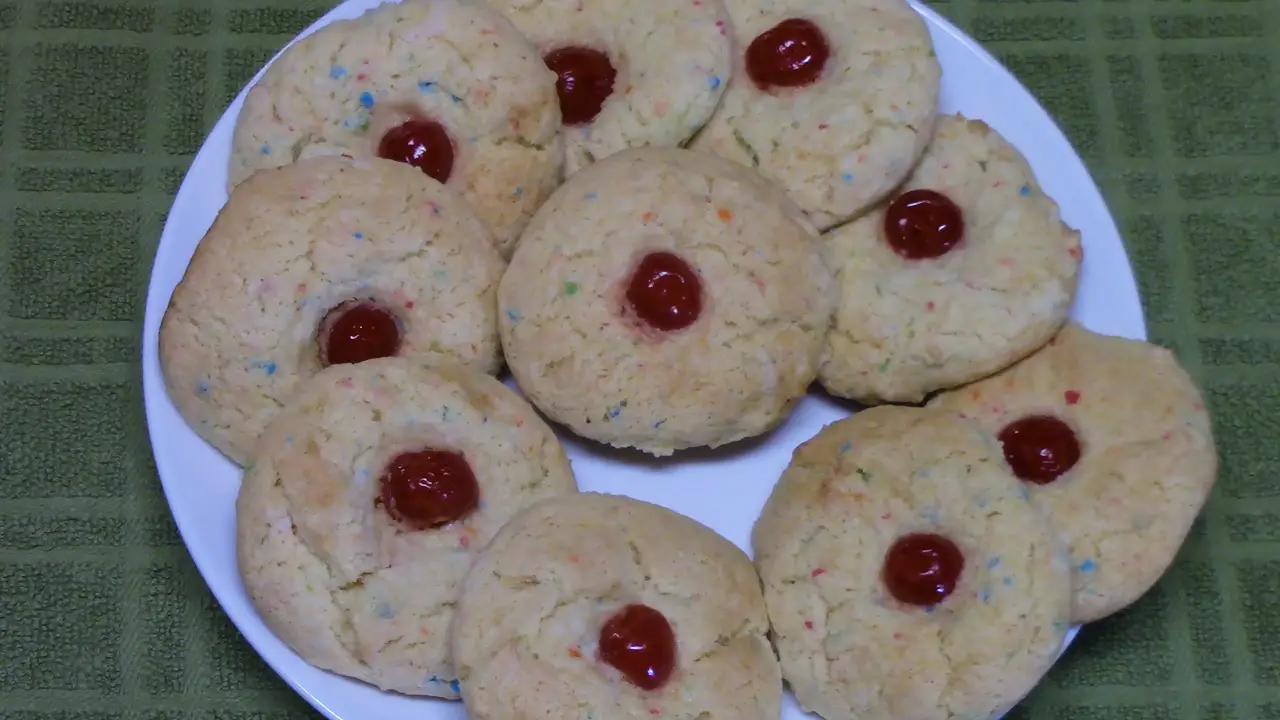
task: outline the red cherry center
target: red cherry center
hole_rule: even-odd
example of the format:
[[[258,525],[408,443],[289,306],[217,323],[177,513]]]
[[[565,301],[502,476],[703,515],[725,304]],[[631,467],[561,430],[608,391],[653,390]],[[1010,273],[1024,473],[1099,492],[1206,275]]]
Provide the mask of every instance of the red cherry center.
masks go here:
[[[418,168],[432,178],[442,183],[447,182],[453,168],[455,152],[453,144],[443,125],[435,121],[426,119],[411,119],[387,131],[379,143],[377,155],[382,158],[405,163]]]
[[[810,20],[791,18],[760,34],[749,45],[745,54],[745,66],[748,75],[759,88],[766,90],[772,87],[799,87],[811,84],[819,78],[830,55],[830,48],[820,28]]]
[[[1065,422],[1053,416],[1037,415],[1022,418],[1006,426],[998,435],[1006,460],[1016,476],[1024,481],[1042,485],[1051,483],[1076,465],[1081,456],[1081,447],[1075,432]]]
[[[648,325],[659,331],[676,331],[692,325],[698,318],[702,309],[701,282],[697,273],[689,264],[676,254],[668,252],[655,252],[644,256],[632,273],[626,292],[626,298],[637,316]]]
[[[619,670],[630,682],[644,690],[653,690],[662,686],[672,675],[676,660],[676,640],[670,624],[662,613],[646,605],[632,603],[608,619],[601,628],[599,642],[599,656],[601,661]]]
[[[544,62],[557,76],[557,86],[563,123],[567,125],[579,125],[591,122],[600,112],[604,103],[612,93],[617,72],[605,53],[590,48],[569,46],[553,50],[544,56]]]
[[[396,317],[393,313],[379,305],[370,301],[355,300],[344,303],[331,310],[322,321],[319,333],[322,365],[352,364],[396,355],[400,348],[401,336]]]
[[[914,260],[941,257],[962,241],[964,231],[963,214],[959,207],[945,195],[929,189],[915,189],[898,195],[888,206],[884,220],[884,232],[888,243],[900,256]]]
[[[958,547],[949,539],[940,535],[928,533],[915,533],[902,536],[889,549],[884,559],[883,579],[891,595],[902,603],[925,607],[936,605],[941,602],[953,592],[964,567],[964,558]]]
[[[380,502],[391,517],[415,530],[422,530],[439,527],[463,518],[478,508],[480,491],[476,478],[464,456],[458,452],[428,449],[399,454],[390,461],[380,479]]]

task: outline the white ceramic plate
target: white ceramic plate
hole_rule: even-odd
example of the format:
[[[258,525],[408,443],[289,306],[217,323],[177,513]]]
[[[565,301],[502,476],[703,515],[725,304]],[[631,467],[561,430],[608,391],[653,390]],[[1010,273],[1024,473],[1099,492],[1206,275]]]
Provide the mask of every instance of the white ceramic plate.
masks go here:
[[[157,358],[157,334],[166,305],[195,248],[226,199],[225,185],[233,125],[243,102],[243,91],[219,120],[196,157],[175,199],[155,258],[146,307],[143,358],[145,405],[155,460],[172,514],[196,565],[226,613],[268,664],[313,706],[333,720],[381,719],[458,720],[467,717],[462,704],[392,695],[310,667],[273,636],[253,610],[238,577],[235,560],[234,503],[241,472],[187,427],[166,395]],[[1032,96],[997,61],[954,26],[927,8],[917,6],[929,26],[943,70],[941,109],[985,120],[1025,154],[1047,194],[1058,201],[1065,222],[1082,231],[1085,259],[1074,317],[1096,331],[1145,340],[1143,313],[1127,255],[1101,195],[1067,140]],[[603,448],[562,434],[582,489],[624,494],[666,506],[708,525],[749,552],[750,529],[794,448],[827,424],[848,414],[844,407],[818,394],[804,399],[787,422],[765,442],[727,452],[688,452],[666,461],[624,462]],[[304,32],[303,36],[334,20],[353,17],[378,4],[377,0],[348,0]],[[806,717],[788,696],[782,717],[787,720]]]

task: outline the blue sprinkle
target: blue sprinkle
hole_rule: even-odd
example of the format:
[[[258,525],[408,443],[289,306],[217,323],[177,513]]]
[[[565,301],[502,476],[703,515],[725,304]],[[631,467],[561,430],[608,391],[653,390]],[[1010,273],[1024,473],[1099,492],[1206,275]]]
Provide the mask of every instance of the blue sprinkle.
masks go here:
[[[452,102],[456,103],[460,103],[462,101],[460,97],[455,95],[450,95]]]
[[[621,408],[617,407],[612,407],[608,412],[610,418],[615,418],[619,416],[621,412]]]
[[[842,180],[846,183],[852,183],[854,179],[853,173],[847,172],[841,176]]]
[[[431,683],[439,683],[444,681],[436,675],[431,675],[426,682]]]
[[[1079,567],[1079,571],[1084,573],[1088,573],[1093,572],[1096,568],[1096,563],[1091,559],[1086,559]]]
[[[437,86],[435,82],[429,81],[424,81],[417,84],[421,93],[433,93],[437,92]]]
[[[991,596],[989,589],[983,588],[980,594],[980,600],[985,604],[989,602]]]
[[[721,79],[717,76],[713,75],[708,78],[708,82],[709,88],[713,90],[718,88],[721,84]]]
[[[448,271],[443,269],[438,269],[433,272],[434,277],[439,280],[448,280],[450,275]]]
[[[852,446],[850,442],[845,442],[839,449],[840,454],[846,453],[850,450]]]
[[[374,104],[374,98],[371,93],[366,91],[367,92],[362,93],[359,99],[361,105],[366,108],[371,108]]]
[[[504,312],[510,321],[517,321],[520,319],[519,315],[514,311],[509,309]]]
[[[358,474],[358,479],[362,480],[367,480],[372,476],[368,470],[361,470]]]
[[[330,72],[330,77],[334,79],[340,79],[347,76],[348,72],[344,67],[340,66],[334,66]]]
[[[460,682],[455,679],[449,682],[450,687],[453,692],[458,693],[460,692]]]
[[[988,569],[994,568],[999,565],[1001,560],[999,556],[993,556],[988,559],[987,565]]]
[[[653,424],[653,428],[656,429],[660,428],[666,421],[666,419],[662,419],[664,420],[660,420]]]
[[[260,369],[264,371],[266,375],[271,376],[276,372],[277,367],[275,362],[268,360],[261,360],[252,362],[252,367]]]
[[[286,438],[286,445],[290,445],[290,446],[294,444],[294,439],[291,435]]]
[[[516,187],[513,193],[513,195],[518,196],[522,195],[523,191],[522,187]]]
[[[364,240],[364,236],[362,232],[357,232],[353,234],[356,239]]]
[[[269,145],[265,144],[261,146],[260,151],[261,154],[266,155],[270,154],[271,150]]]
[[[351,123],[350,119],[344,119],[342,123],[343,127],[347,127],[347,128],[351,127]]]
[[[587,200],[594,200],[598,197],[597,193],[593,192],[586,194],[586,196],[585,196]]]
[[[978,508],[984,508],[988,505],[988,500],[987,495],[983,494],[976,497],[974,501]]]
[[[1025,501],[1030,499],[1030,495],[1029,491],[1025,485],[1021,485],[1019,489],[1019,493],[1021,498]]]
[[[923,610],[927,614],[932,614],[937,606],[928,606]]]
[[[1015,583],[1012,577],[1005,577],[1003,580],[1003,584],[1007,586],[1011,586]]]
[[[197,384],[197,392],[201,394],[207,393],[209,391],[210,387],[207,381],[201,379]]]
[[[393,618],[395,614],[389,604],[384,602],[378,604],[376,607],[377,616],[383,619],[389,619]]]
[[[1029,196],[1031,192],[1029,186],[1024,184],[1019,190],[1019,194],[1022,196]]]

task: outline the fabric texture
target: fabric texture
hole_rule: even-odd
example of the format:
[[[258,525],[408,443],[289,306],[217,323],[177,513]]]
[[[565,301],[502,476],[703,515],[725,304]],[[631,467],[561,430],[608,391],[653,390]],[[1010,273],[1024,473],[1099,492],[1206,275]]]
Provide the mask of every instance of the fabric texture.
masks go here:
[[[170,200],[205,133],[249,76],[294,34],[333,3],[320,0],[0,0],[0,516],[0,719],[315,718],[257,657],[227,620],[197,575],[167,512],[147,442],[138,365],[144,287]],[[1212,500],[1168,576],[1131,610],[1090,627],[1014,717],[1096,720],[1280,718],[1280,389],[1280,305],[1277,301],[1280,237],[1280,3],[1275,0],[947,0],[934,4],[1008,64],[1060,122],[1101,184],[1136,264],[1153,339],[1172,345],[1204,389],[1215,419],[1223,470]]]

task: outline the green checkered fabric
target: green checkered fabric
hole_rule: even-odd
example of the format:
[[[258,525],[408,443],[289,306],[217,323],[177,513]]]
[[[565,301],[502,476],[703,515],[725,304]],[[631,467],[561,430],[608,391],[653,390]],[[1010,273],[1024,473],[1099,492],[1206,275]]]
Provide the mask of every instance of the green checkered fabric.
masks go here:
[[[169,202],[203,136],[244,82],[275,50],[331,4],[316,0],[0,0],[0,514],[0,719],[300,718],[313,716],[248,648],[206,591],[169,520],[146,440],[137,361],[145,283]],[[1280,718],[1280,298],[1276,294],[1280,247],[1280,0],[948,0],[934,4],[1002,58],[1060,121],[1104,189],[1136,264],[1154,338],[1173,346],[1204,387],[1214,415],[1223,459],[1221,480],[1207,511],[1164,582],[1129,611],[1091,627],[1016,716],[1040,719]]]

